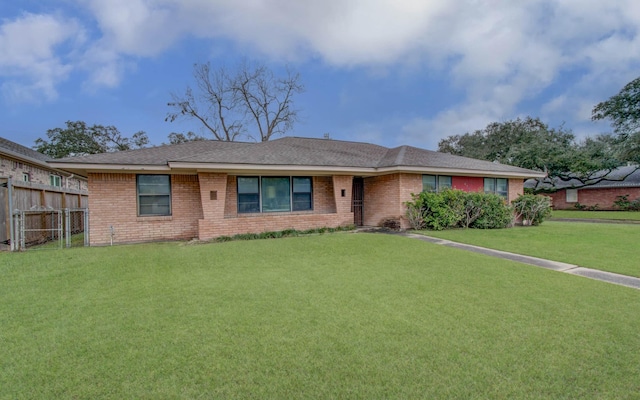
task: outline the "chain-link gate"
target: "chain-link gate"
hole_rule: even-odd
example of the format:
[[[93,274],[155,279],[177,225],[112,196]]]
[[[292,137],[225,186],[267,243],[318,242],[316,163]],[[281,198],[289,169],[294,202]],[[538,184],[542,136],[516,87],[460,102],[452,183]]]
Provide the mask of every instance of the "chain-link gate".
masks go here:
[[[15,211],[13,215],[15,241],[11,243],[12,250],[40,249],[85,246],[89,246],[88,212],[87,208],[75,209],[66,208],[57,210],[23,210]]]

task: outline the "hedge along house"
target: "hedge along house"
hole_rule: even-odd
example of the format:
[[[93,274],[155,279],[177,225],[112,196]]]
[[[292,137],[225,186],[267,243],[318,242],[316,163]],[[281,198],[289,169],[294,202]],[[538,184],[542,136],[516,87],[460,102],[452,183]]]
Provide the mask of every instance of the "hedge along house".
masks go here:
[[[626,196],[629,201],[640,199],[640,168],[634,164],[617,168],[612,171],[601,171],[594,174],[592,179],[582,182],[577,179],[563,181],[557,178],[552,180],[546,179],[539,183],[534,179],[524,182],[526,187],[551,197],[553,208],[558,210],[582,208],[588,208],[602,210],[615,210],[619,209],[614,202],[621,196]]]
[[[498,193],[510,201],[522,193],[524,179],[544,176],[540,172],[405,146],[390,148],[372,144],[324,139],[287,137],[267,142],[255,143],[200,141],[128,151],[57,160],[58,167],[88,176],[91,234],[91,245],[144,241],[199,238],[205,240],[225,235],[294,229],[356,225],[376,226],[388,219],[397,220],[404,228],[408,227],[403,203],[411,199],[411,193],[447,188]]]

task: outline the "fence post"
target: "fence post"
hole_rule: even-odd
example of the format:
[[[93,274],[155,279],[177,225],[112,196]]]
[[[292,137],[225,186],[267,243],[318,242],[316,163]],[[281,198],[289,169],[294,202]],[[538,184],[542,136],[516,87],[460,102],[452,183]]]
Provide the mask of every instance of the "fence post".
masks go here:
[[[65,217],[64,232],[66,247],[69,248],[71,247],[71,231],[70,210],[67,208],[64,209]]]
[[[83,213],[84,219],[84,246],[89,246],[90,241],[89,218],[89,209],[85,208]]]
[[[20,250],[24,250],[26,249],[25,240],[25,215],[24,211],[20,211],[19,226],[20,246]]]
[[[7,185],[8,193],[7,191],[8,199],[8,208],[9,225],[10,229],[9,230],[10,250],[13,251],[17,250],[15,234],[14,229],[13,212],[14,214],[13,205],[13,198],[12,179],[10,176],[7,180]]]

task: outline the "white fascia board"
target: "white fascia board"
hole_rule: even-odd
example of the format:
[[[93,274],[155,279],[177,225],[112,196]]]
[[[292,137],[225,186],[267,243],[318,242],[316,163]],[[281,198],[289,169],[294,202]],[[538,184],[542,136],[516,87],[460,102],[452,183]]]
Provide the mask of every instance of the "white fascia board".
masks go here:
[[[532,178],[542,178],[546,177],[546,173],[534,171],[530,174],[526,174],[519,172],[493,171],[487,170],[475,170],[451,168],[419,167],[387,167],[385,168],[376,169],[380,173],[395,173],[399,172],[427,174],[441,175],[464,176],[489,177],[512,178],[521,178],[525,179]]]
[[[405,167],[399,166],[380,168],[352,167],[318,166],[280,165],[238,164],[185,163],[179,162],[170,162],[169,165],[172,170],[182,169],[191,171],[210,172],[221,172],[233,174],[265,174],[282,173],[330,175],[346,175],[369,176],[383,175],[397,173],[437,174],[444,175],[490,177],[520,178],[524,179],[528,178],[545,177],[544,173],[525,174],[520,172],[506,172],[482,170],[475,170],[448,168],[414,167]]]
[[[125,172],[129,173],[144,172],[171,173],[171,169],[166,165],[142,165],[120,164],[96,164],[74,163],[55,163],[55,167],[77,173],[81,173],[86,176],[87,173],[96,172],[104,172],[108,173],[115,172]]]

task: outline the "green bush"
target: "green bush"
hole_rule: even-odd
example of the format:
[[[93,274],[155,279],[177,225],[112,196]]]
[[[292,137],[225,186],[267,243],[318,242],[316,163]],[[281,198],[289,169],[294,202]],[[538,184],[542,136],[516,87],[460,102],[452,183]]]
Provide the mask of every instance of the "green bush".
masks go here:
[[[551,216],[551,198],[547,196],[526,194],[527,195],[521,195],[516,199],[512,201],[512,205],[516,219],[521,218],[524,225],[538,225],[544,221],[547,218]]]
[[[487,229],[502,228],[509,226],[512,222],[512,212],[501,196],[476,192],[469,193],[459,190],[449,190],[437,193],[433,192],[423,192],[417,195],[412,195],[412,201],[406,202],[407,211],[406,215],[413,229],[423,229],[440,230],[458,227]]]
[[[478,206],[482,211],[478,218],[470,225],[471,228],[482,229],[501,229],[511,226],[513,222],[513,213],[510,207],[506,204],[505,199],[495,194],[481,194],[482,203]]]
[[[614,205],[618,207],[620,210],[627,211],[640,211],[640,198],[632,201],[628,199],[629,195],[625,195],[617,196],[615,202],[614,200]]]

